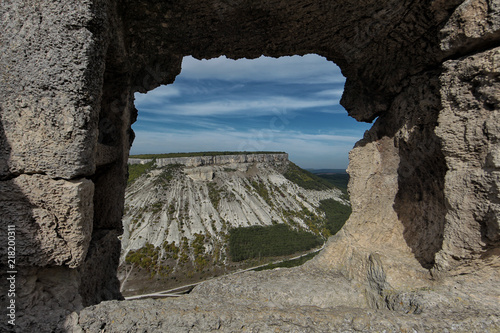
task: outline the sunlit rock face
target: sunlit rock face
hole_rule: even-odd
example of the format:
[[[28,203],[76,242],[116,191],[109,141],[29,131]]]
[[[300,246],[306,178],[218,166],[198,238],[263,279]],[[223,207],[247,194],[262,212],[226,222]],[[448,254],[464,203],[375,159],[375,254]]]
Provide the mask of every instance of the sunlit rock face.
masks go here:
[[[326,228],[326,214],[321,208],[323,200],[334,200],[340,205],[349,206],[349,201],[340,189],[317,182],[318,189],[306,189],[286,178],[291,167],[286,154],[235,155],[171,158],[156,158],[150,162],[151,167],[127,186],[125,197],[124,231],[121,237],[122,248],[118,273],[123,294],[129,296],[169,289],[187,280],[196,282],[239,269],[232,267],[236,263],[231,260],[229,239],[231,229],[258,226],[285,225],[294,230],[299,230],[326,237],[331,234]],[[156,271],[131,259],[147,249],[152,249]],[[132,163],[141,163],[136,158]]]
[[[456,321],[462,331],[498,330],[499,256],[499,88],[498,51],[500,6],[495,0],[413,1],[309,1],[305,0],[203,1],[189,0],[175,3],[158,0],[25,1],[5,0],[1,4],[0,67],[0,175],[2,190],[0,205],[1,237],[6,236],[8,224],[18,226],[19,248],[16,259],[18,286],[17,328],[21,331],[57,331],[76,323],[89,332],[95,327],[111,329],[118,313],[111,305],[86,309],[81,316],[69,314],[91,304],[120,297],[116,274],[119,256],[127,155],[133,136],[130,126],[137,116],[133,103],[133,92],[144,92],[175,80],[183,55],[208,58],[224,55],[230,58],[318,54],[338,64],[347,80],[342,102],[351,116],[362,121],[377,121],[351,152],[350,185],[353,213],[343,232],[331,239],[328,248],[306,271],[286,273],[293,285],[293,274],[313,274],[320,285],[324,274],[334,275],[354,288],[367,301],[351,303],[338,292],[338,306],[367,307],[422,313],[426,320],[401,319],[384,321],[343,309],[330,316],[322,293],[311,284],[311,292],[316,294],[307,305],[322,305],[314,310],[302,304],[292,311],[283,294],[296,288],[274,290],[253,288],[260,279],[284,279],[262,273],[231,282],[223,280],[211,282],[215,295],[232,285],[240,296],[255,291],[250,297],[234,298],[228,319],[213,313],[215,324],[196,320],[202,314],[183,320],[183,309],[197,309],[182,301],[168,303],[164,309],[176,315],[142,318],[142,325],[148,325],[146,318],[170,318],[168,327],[216,327],[230,331],[238,321],[246,327],[267,328],[272,320],[286,328],[303,327],[307,311],[315,312],[325,330],[343,325],[362,330],[375,323],[381,327],[436,329]],[[282,301],[267,304],[264,313],[275,310],[273,319],[262,315],[267,294]],[[94,322],[88,311],[102,311],[101,322]],[[9,300],[2,292],[2,304]],[[444,320],[431,320],[439,314]],[[209,300],[205,307],[215,308]]]
[[[257,154],[225,155],[204,156],[182,157],[158,158],[155,159],[155,167],[162,167],[175,164],[180,164],[189,167],[194,167],[216,165],[225,165],[243,163],[288,163],[288,154],[284,153],[279,153],[277,154]],[[143,164],[154,161],[152,159],[148,159],[130,158],[128,162],[130,164]]]

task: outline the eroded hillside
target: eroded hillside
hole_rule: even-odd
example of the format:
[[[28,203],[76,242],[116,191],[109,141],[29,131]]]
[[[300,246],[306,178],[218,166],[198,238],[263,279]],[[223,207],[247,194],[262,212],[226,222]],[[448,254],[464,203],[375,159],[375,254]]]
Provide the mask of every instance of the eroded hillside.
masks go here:
[[[321,244],[326,238],[337,231],[346,219],[331,217],[332,205],[343,211],[350,210],[348,200],[342,191],[317,178],[289,162],[286,154],[256,154],[220,156],[172,158],[141,160],[131,159],[130,180],[126,195],[120,273],[120,279],[125,282],[122,290],[126,293],[134,293],[151,288],[169,286],[183,280],[217,275],[243,266],[234,262],[246,257],[231,255],[228,245],[231,230],[242,227],[284,225],[291,231],[299,233],[297,237],[304,241],[294,242],[294,248],[287,252],[306,251]],[[277,238],[286,237],[283,231]],[[314,235],[316,240],[309,240]]]

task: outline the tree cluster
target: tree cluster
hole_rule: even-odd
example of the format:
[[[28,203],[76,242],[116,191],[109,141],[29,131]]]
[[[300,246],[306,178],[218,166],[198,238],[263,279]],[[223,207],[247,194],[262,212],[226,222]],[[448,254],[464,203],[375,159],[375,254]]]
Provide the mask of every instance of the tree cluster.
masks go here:
[[[290,229],[287,225],[281,224],[267,226],[255,226],[231,229],[229,236],[229,251],[231,258],[235,262],[253,258],[277,256],[289,255],[301,251],[306,251],[310,249],[321,245],[323,242],[322,238],[306,231],[301,231]]]

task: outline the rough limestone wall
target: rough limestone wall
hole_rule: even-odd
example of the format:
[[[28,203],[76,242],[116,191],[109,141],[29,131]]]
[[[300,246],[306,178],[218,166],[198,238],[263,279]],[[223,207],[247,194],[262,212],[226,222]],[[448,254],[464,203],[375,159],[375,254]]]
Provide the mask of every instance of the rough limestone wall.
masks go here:
[[[342,272],[347,276],[360,280],[373,278],[370,272],[370,255],[376,252],[386,273],[386,280],[391,288],[402,289],[414,288],[428,284],[434,279],[474,273],[469,282],[474,284],[484,271],[485,278],[500,268],[499,175],[499,145],[498,136],[500,87],[498,70],[500,31],[500,4],[496,1],[464,1],[452,14],[439,33],[441,61],[424,73],[410,77],[399,95],[395,97],[390,108],[378,118],[374,126],[356,146],[350,154],[349,172],[351,176],[350,189],[353,213],[343,230],[330,241],[330,246],[316,262],[316,266]]]
[[[499,235],[498,78],[499,4],[496,0],[358,1],[303,0],[203,1],[123,0],[117,5],[113,0],[1,1],[0,70],[0,229],[3,275],[6,271],[6,226],[16,224],[18,329],[26,331],[48,331],[64,325],[65,315],[86,305],[120,297],[116,277],[128,149],[134,137],[130,127],[136,116],[132,94],[173,82],[185,54],[205,59],[222,55],[233,58],[317,53],[338,64],[347,78],[342,104],[356,120],[377,122],[351,153],[351,195],[354,211],[345,229],[330,241],[329,246],[313,265],[322,270],[335,271],[356,280],[369,282],[375,292],[389,287],[404,289],[426,285],[433,278],[498,268]],[[367,297],[378,305],[377,295]],[[2,305],[8,300],[3,291]]]
[[[439,119],[439,126],[435,131],[442,140],[448,168],[445,180],[445,192],[448,210],[445,219],[445,232],[442,247],[437,255],[436,262],[438,270],[447,270],[458,266],[460,273],[470,273],[479,269],[484,265],[500,267],[500,103],[500,48],[496,48],[455,60],[447,61],[444,65],[445,71],[441,77],[442,85],[443,110]]]
[[[102,300],[119,298],[118,283],[113,268],[117,265],[120,246],[117,237],[121,232],[121,211],[129,141],[127,132],[130,122],[127,107],[115,108],[115,118],[108,117],[110,107],[100,106],[104,98],[112,94],[104,89],[107,78],[103,73],[113,64],[105,59],[114,46],[108,29],[114,10],[107,1],[96,0],[92,1],[24,1],[2,0],[0,10],[0,136],[0,241],[2,285],[0,300],[2,305],[0,331],[7,331],[6,306],[14,299],[17,331],[35,331],[44,332],[62,329],[67,314]],[[13,270],[7,266],[7,226],[15,226],[15,296],[7,296],[6,272]],[[113,89],[118,89],[113,81]]]
[[[241,1],[228,2],[214,1],[205,2],[187,1],[175,5],[154,1],[126,1],[122,10],[129,52],[134,55],[131,61],[138,81],[150,76],[153,69],[159,82],[168,83],[174,65],[181,55],[190,54],[200,58],[212,58],[223,54],[231,58],[317,53],[337,63],[348,78],[342,102],[352,117],[362,121],[370,121],[378,117],[376,125],[354,151],[351,165],[353,200],[355,207],[351,224],[346,230],[346,241],[350,247],[339,241],[317,261],[320,267],[339,269],[354,278],[366,280],[370,254],[380,252],[382,266],[394,273],[387,276],[393,286],[406,285],[409,277],[417,284],[425,284],[430,277],[428,269],[435,266],[435,255],[441,248],[444,236],[446,207],[444,188],[446,164],[439,139],[434,131],[441,108],[439,76],[443,59],[454,54],[441,49],[440,31],[460,1],[393,1],[382,3],[374,1],[321,2],[315,1],[253,1],[251,5]],[[336,252],[353,250],[351,254],[339,257]],[[148,82],[150,90],[160,83]],[[142,50],[157,50],[146,54]],[[139,37],[148,34],[148,39]]]
[[[316,266],[340,272],[350,278],[361,281],[372,280],[370,267],[375,254],[388,284],[385,288],[405,289],[422,287],[429,283],[431,277],[428,270],[434,266],[436,253],[441,249],[445,224],[444,217],[446,212],[444,190],[444,180],[446,165],[440,143],[435,133],[440,108],[438,71],[433,70],[410,78],[387,112],[380,116],[372,128],[350,153],[349,173],[351,177],[349,188],[353,213],[343,229],[329,240],[329,246],[316,262]]]

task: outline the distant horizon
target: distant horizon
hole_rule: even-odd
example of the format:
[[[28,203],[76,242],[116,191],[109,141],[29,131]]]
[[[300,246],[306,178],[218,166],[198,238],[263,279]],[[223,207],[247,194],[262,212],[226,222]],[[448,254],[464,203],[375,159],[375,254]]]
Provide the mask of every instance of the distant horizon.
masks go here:
[[[303,168],[328,169],[346,169],[348,164],[348,153],[371,125],[358,122],[348,116],[346,111],[339,103],[344,87],[345,79],[336,65],[317,55],[311,55],[275,58],[261,57],[253,60],[245,59],[233,60],[223,57],[207,60],[198,60],[192,57],[184,57],[182,64],[182,70],[173,84],[162,86],[145,94],[135,93],[135,105],[139,112],[138,120],[132,127],[137,135],[129,154],[136,155],[148,153],[218,151],[286,151],[292,161]]]
[[[210,153],[221,154],[222,156],[222,153],[227,155],[231,153],[240,154],[246,153],[251,154],[256,154],[260,153],[265,154],[288,154],[287,152],[283,151],[244,151],[240,151],[216,150],[212,151],[211,150],[207,151],[188,151],[180,152],[182,151],[175,152],[153,153],[130,154],[128,155],[130,156],[134,156],[134,157],[138,156],[147,155],[159,155],[180,154],[195,154]]]
[[[133,154],[129,154],[129,158],[146,159],[151,159],[160,156],[159,158],[167,158],[186,157],[190,157],[194,155],[203,156],[221,156],[228,155],[259,154],[285,154],[290,155],[284,151],[194,151],[192,152],[184,152],[162,153],[149,153]],[[287,158],[292,162],[296,164],[300,167],[305,170],[327,170],[331,171],[336,170],[345,170],[348,168],[305,168]],[[198,155],[200,154],[208,154],[206,155]],[[175,156],[177,155],[182,155],[180,156]],[[181,156],[183,155],[188,155],[186,156]],[[174,156],[167,156],[172,155]]]

